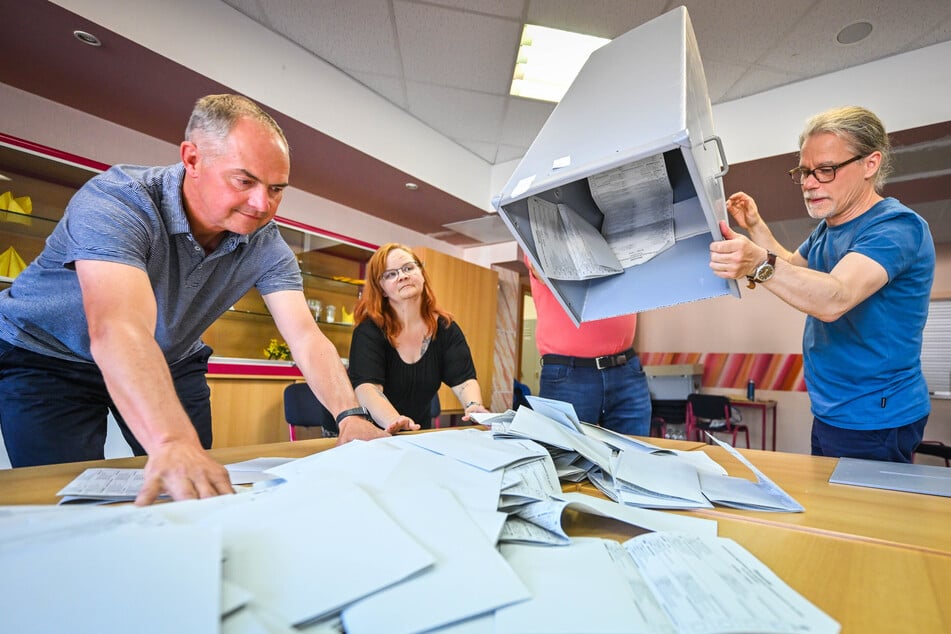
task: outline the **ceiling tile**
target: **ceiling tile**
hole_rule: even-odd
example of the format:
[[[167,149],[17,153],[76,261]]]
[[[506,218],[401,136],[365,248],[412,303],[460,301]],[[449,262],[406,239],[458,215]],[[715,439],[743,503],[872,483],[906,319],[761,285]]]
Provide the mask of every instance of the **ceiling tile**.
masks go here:
[[[401,78],[399,78],[373,73],[365,73],[357,71],[348,71],[348,74],[358,81],[400,108],[406,110],[408,105],[405,89],[405,84]]]
[[[506,110],[502,124],[500,141],[511,146],[522,146],[526,148],[531,145],[539,131],[554,109],[556,104],[542,101],[513,97],[508,97]]]
[[[768,87],[775,87],[789,84],[805,78],[791,73],[756,67],[752,67],[730,87],[728,91],[721,96],[721,101],[728,101],[740,98],[763,91]]]
[[[427,3],[434,4],[466,11],[485,14],[489,14],[497,16],[520,20],[525,2],[524,0],[427,0]]]
[[[410,112],[450,138],[487,142],[498,142],[497,135],[501,122],[506,98],[461,89],[407,81],[407,93]]]
[[[394,4],[397,28],[406,80],[441,84],[447,86],[501,95],[508,93],[522,25],[516,21],[484,16],[438,7],[408,3],[397,0]]]
[[[260,3],[266,8],[267,22],[272,28],[331,64],[349,70],[395,76],[399,77],[402,73],[397,47],[396,35],[388,3],[377,0],[348,0],[344,2],[332,0],[295,0],[280,2]]]
[[[810,76],[824,74],[908,50],[923,30],[930,31],[933,24],[946,22],[951,15],[951,3],[946,0],[921,0],[910,5],[886,0],[876,0],[859,3],[844,3],[832,2],[819,4],[799,21],[784,37],[778,39],[775,48],[759,62],[763,65],[778,70],[796,72],[804,71]],[[868,21],[874,26],[873,31],[864,41],[850,45],[841,45],[834,38],[843,27],[858,21]]]
[[[517,159],[520,159],[527,152],[529,145],[521,146],[514,146],[503,143],[498,146],[495,163],[503,163]]]
[[[528,12],[528,23],[582,33],[599,37],[614,38],[651,19],[655,18],[672,8],[671,3],[665,0],[641,0],[634,2],[627,0],[588,0],[581,2],[574,0],[530,0]]]
[[[816,4],[813,0],[731,0],[727,2],[710,2],[706,0],[696,0],[684,3],[688,10],[704,64],[715,61],[737,64],[753,64],[766,55],[783,35],[793,29],[798,21]],[[825,7],[820,5],[820,13]]]
[[[498,143],[490,142],[468,141],[464,139],[458,139],[456,142],[492,165],[497,162],[497,155],[499,148]]]

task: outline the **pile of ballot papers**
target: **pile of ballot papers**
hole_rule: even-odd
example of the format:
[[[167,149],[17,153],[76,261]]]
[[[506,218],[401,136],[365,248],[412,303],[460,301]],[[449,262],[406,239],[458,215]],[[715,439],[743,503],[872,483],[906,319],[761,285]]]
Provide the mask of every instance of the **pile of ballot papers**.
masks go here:
[[[481,415],[480,421],[491,426],[495,437],[534,439],[550,451],[560,479],[575,482],[587,479],[613,501],[644,508],[675,509],[709,508],[715,504],[749,510],[784,512],[802,512],[804,508],[761,472],[735,449],[712,436],[707,436],[750,469],[756,481],[731,476],[704,452],[662,449],[648,443],[579,421],[570,403],[528,395],[531,408],[524,407],[496,416]]]
[[[297,460],[263,459],[230,466],[233,477],[254,483],[235,495],[135,508],[129,505],[0,507],[0,605],[5,630],[21,633],[58,631],[278,633],[306,632],[389,633],[643,632],[756,631],[838,632],[838,624],[803,598],[736,542],[718,537],[715,521],[641,508],[575,492],[563,493],[549,446],[579,453],[607,479],[618,479],[640,468],[622,454],[653,455],[642,447],[616,446],[575,430],[571,444],[549,429],[537,440],[526,436],[526,426],[543,424],[525,407],[485,431],[469,428],[350,443]],[[609,517],[632,525],[630,541],[570,537],[561,526],[566,509]],[[689,607],[707,604],[695,593],[728,585],[745,600],[718,606],[716,615]],[[62,492],[96,497],[95,488],[108,489],[118,476],[114,473],[91,477]],[[126,499],[134,493],[134,475],[123,478]],[[679,461],[680,454],[663,453],[656,460]],[[579,605],[598,605],[598,610],[578,610]],[[563,427],[549,419],[548,428]]]

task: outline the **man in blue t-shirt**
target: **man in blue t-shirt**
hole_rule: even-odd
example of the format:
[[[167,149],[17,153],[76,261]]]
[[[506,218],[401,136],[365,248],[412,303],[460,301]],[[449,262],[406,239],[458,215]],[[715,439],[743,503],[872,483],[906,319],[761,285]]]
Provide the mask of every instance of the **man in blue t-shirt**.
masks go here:
[[[800,185],[809,215],[821,222],[797,251],[789,251],[779,244],[760,215],[752,197],[738,192],[727,200],[727,210],[752,239],[733,232],[725,221],[720,224],[725,240],[711,243],[711,267],[718,276],[729,279],[748,278],[750,289],[759,284],[807,315],[803,339],[804,370],[813,413],[812,454],[910,463],[930,413],[930,395],[921,369],[920,354],[935,266],[935,249],[928,225],[919,215],[893,198],[882,198],[883,184],[891,166],[891,147],[882,122],[870,110],[843,106],[811,117],[800,137],[800,165],[790,171],[793,182]]]
[[[233,491],[226,470],[203,451],[211,446],[210,392],[205,378],[210,350],[199,339],[208,326],[253,287],[258,289],[311,389],[338,420],[341,441],[389,436],[364,416],[333,344],[319,330],[305,301],[299,264],[273,221],[289,177],[288,143],[277,123],[253,102],[238,95],[211,95],[197,100],[180,147],[181,163],[164,167],[116,166],[90,180],[73,197],[42,252],[0,296],[0,429],[13,467],[103,458],[107,410],[111,410],[136,455],[149,454],[139,504],[150,504],[164,489],[173,499],[203,498]]]

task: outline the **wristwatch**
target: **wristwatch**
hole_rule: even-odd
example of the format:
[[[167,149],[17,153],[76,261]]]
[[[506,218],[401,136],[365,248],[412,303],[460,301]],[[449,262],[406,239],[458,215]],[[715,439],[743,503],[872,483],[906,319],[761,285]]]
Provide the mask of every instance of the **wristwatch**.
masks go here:
[[[373,422],[372,418],[368,410],[364,407],[358,407],[345,410],[341,412],[335,417],[335,421],[338,426],[346,418],[352,416],[360,416]]]
[[[777,256],[767,250],[767,259],[755,269],[752,275],[747,275],[748,283],[748,288],[752,289],[755,288],[756,284],[768,281],[774,275],[775,269],[775,264]]]

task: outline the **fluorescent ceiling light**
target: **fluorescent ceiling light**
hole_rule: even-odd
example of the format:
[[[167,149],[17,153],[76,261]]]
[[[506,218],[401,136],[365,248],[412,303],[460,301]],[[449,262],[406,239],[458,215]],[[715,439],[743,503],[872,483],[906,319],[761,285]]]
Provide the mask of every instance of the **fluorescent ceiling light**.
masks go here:
[[[524,28],[514,71],[510,94],[516,96],[554,102],[560,101],[591,53],[611,40],[534,25],[526,24]]]

